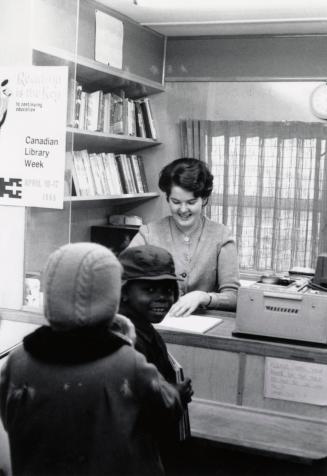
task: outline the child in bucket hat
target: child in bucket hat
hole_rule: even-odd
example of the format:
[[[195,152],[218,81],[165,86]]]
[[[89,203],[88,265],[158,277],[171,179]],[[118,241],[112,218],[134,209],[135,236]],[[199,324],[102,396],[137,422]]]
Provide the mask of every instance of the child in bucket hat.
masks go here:
[[[147,363],[144,357],[134,349],[129,340],[113,332],[120,295],[122,266],[110,250],[100,245],[91,243],[77,243],[63,246],[51,255],[47,264],[44,281],[45,299],[44,312],[50,326],[43,326],[25,338],[22,345],[11,353],[1,372],[0,389],[1,417],[9,437],[13,470],[13,474],[66,476],[70,475],[101,476],[106,474],[125,475],[163,475],[163,469],[155,436],[156,425],[163,425],[166,420],[177,421],[182,411],[178,391],[164,380],[153,364]]]
[[[163,248],[151,245],[144,245],[128,248],[121,253],[119,258],[123,268],[123,279],[120,313],[126,316],[133,322],[136,332],[136,339],[135,348],[145,356],[149,362],[155,365],[166,380],[175,385],[179,392],[184,409],[190,401],[193,393],[190,378],[185,379],[182,384],[175,384],[175,373],[170,363],[166,345],[162,338],[153,325],[162,321],[172,305],[178,298],[178,286],[173,259],[170,253]],[[174,447],[178,438],[177,426],[173,427],[168,425],[161,428],[161,450],[164,464],[168,470],[174,470]]]

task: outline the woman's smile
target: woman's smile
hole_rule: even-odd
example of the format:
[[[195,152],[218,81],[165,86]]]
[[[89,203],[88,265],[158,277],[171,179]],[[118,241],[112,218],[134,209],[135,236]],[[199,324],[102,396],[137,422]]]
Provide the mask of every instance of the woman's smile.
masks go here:
[[[172,216],[178,226],[182,228],[185,233],[192,231],[198,224],[200,220],[203,207],[203,199],[200,197],[195,197],[193,192],[188,191],[176,185],[172,186],[170,195],[168,201]]]

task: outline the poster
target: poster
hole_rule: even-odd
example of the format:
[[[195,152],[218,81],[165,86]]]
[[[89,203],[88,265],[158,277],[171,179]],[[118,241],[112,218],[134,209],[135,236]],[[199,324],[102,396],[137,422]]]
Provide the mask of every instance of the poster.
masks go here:
[[[66,137],[66,120],[68,68],[64,66],[54,67],[31,66],[22,68],[0,68],[0,205],[8,205],[53,208],[63,208]]]
[[[96,10],[96,27],[95,50],[95,60],[116,68],[122,69],[123,61],[123,22],[101,11]]]

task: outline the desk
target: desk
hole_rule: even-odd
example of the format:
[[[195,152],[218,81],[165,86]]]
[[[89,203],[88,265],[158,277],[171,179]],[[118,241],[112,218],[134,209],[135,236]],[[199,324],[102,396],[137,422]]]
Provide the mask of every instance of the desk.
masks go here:
[[[273,454],[286,455],[296,458],[310,460],[320,459],[327,456],[327,407],[264,397],[264,377],[266,356],[305,362],[327,364],[327,346],[306,345],[288,342],[263,340],[244,337],[236,337],[232,335],[236,319],[230,313],[210,312],[210,314],[223,318],[223,322],[204,334],[198,335],[166,330],[159,331],[167,344],[169,350],[183,366],[185,374],[193,379],[194,399],[190,406],[191,431],[193,436],[219,443],[225,443]]]

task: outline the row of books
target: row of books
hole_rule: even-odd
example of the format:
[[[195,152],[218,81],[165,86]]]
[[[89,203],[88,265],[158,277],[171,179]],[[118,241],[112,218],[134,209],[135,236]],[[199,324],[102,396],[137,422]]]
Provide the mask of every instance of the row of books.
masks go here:
[[[68,126],[74,127],[85,130],[102,132],[108,134],[122,134],[146,138],[157,139],[157,134],[154,122],[149,98],[145,97],[140,99],[132,99],[125,97],[124,89],[117,92],[104,92],[100,90],[89,92],[84,91],[82,85],[78,83],[75,79],[71,78],[70,81],[68,100],[67,121]]]
[[[148,190],[142,157],[138,156],[134,154],[130,155],[122,154],[116,155],[112,153],[90,153],[86,149],[78,151],[67,152],[67,162],[72,171],[73,184],[74,188],[73,191],[78,196],[101,196],[129,194],[146,193]]]

